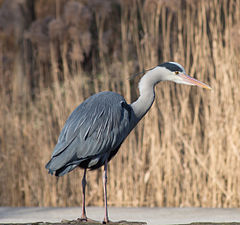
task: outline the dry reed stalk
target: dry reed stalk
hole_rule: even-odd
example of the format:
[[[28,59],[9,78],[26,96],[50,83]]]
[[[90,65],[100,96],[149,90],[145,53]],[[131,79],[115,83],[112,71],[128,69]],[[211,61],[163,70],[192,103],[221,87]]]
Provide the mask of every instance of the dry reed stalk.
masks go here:
[[[0,55],[0,79],[5,82],[0,91],[1,100],[0,111],[0,169],[0,200],[1,205],[23,206],[79,206],[81,202],[81,170],[77,169],[57,181],[47,173],[44,167],[57,140],[58,135],[68,115],[77,105],[94,92],[105,90],[109,87],[125,96],[129,101],[135,99],[138,93],[135,86],[131,86],[126,78],[136,70],[152,67],[162,61],[177,61],[183,64],[189,73],[204,81],[208,81],[213,88],[212,93],[192,87],[180,86],[171,83],[160,83],[156,89],[156,100],[151,110],[127,139],[118,154],[109,165],[109,205],[142,206],[170,206],[239,207],[240,201],[239,189],[240,181],[239,169],[240,165],[239,143],[240,123],[240,99],[238,79],[239,63],[239,43],[233,39],[239,37],[234,27],[240,24],[240,2],[232,0],[186,2],[177,10],[167,1],[146,0],[144,4],[140,1],[131,1],[132,6],[128,7],[129,2],[121,2],[120,25],[117,31],[122,41],[111,42],[105,35],[106,27],[112,30],[111,21],[106,19],[106,15],[96,15],[97,21],[98,53],[97,58],[93,53],[92,60],[97,67],[92,70],[93,77],[86,73],[82,67],[82,58],[72,54],[70,47],[73,41],[77,49],[88,54],[88,49],[84,49],[80,42],[76,41],[75,37],[70,37],[60,14],[57,21],[53,20],[49,23],[49,53],[50,67],[43,64],[38,51],[33,51],[35,55],[34,61],[26,62],[28,76],[24,81],[27,92],[32,90],[30,76],[40,72],[34,99],[27,95],[20,99],[12,97],[13,80],[7,81],[6,76],[12,73],[11,67],[3,68],[3,58],[7,51],[1,44]],[[102,205],[102,197],[101,170],[87,173],[87,205]],[[104,46],[105,43],[114,43],[114,53]],[[48,74],[49,84],[42,78]],[[89,31],[81,27],[84,34]],[[37,49],[43,47],[37,42]],[[102,2],[95,1],[96,6]],[[86,14],[85,20],[90,19]],[[89,44],[93,40],[89,37]],[[6,191],[12,195],[5,195]],[[63,31],[67,35],[61,35]]]

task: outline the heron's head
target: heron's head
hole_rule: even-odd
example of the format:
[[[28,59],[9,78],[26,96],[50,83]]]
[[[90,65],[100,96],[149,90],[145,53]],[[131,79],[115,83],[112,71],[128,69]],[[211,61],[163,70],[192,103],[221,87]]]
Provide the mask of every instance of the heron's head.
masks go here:
[[[211,87],[206,84],[205,84],[202,82],[197,80],[186,74],[185,69],[179,64],[175,62],[165,62],[154,68],[156,71],[157,73],[157,70],[161,71],[162,76],[162,80],[171,81],[172,81],[179,84],[193,85],[208,89],[211,89]]]

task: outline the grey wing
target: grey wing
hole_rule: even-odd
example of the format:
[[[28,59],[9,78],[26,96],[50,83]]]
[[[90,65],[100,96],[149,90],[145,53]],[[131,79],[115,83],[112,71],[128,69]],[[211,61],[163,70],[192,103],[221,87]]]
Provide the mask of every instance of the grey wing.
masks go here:
[[[131,111],[125,107],[126,103],[123,97],[115,93],[109,92],[102,92],[91,97],[77,107],[70,116],[66,122],[64,127],[59,137],[58,142],[53,152],[51,161],[49,163],[46,167],[51,171],[55,171],[63,167],[70,166],[65,172],[68,172],[76,167],[84,160],[89,159],[90,164],[98,163],[98,160],[103,159],[103,156],[108,157],[111,153],[114,150],[119,146],[130,132],[130,118]]]

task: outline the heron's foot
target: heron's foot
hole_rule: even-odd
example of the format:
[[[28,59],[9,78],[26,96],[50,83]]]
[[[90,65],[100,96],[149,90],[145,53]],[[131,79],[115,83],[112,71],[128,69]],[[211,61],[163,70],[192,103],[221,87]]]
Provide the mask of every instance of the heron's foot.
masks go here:
[[[102,223],[105,224],[110,223],[110,221],[108,217],[107,218],[105,217]]]
[[[83,217],[76,219],[79,221],[83,222],[87,222],[88,220],[89,219],[85,216],[81,216]]]

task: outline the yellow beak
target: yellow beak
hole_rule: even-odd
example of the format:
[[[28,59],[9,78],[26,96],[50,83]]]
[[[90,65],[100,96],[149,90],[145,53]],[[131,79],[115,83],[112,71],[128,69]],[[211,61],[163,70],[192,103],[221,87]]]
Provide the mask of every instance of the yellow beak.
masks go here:
[[[179,75],[184,81],[190,85],[194,85],[197,86],[211,90],[212,88],[208,85],[202,82],[197,80],[198,79],[195,79],[190,76],[186,75],[182,73],[179,74]]]

